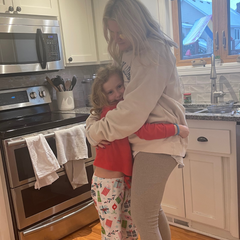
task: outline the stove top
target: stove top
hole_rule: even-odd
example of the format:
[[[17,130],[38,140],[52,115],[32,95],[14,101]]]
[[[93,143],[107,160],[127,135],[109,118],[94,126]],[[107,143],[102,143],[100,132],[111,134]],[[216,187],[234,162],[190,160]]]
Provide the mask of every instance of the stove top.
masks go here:
[[[4,139],[24,135],[49,129],[54,128],[85,121],[89,114],[78,113],[70,112],[72,113],[51,112],[49,105],[50,99],[48,90],[44,87],[45,94],[47,97],[47,101],[41,98],[39,101],[35,99],[35,102],[31,102],[32,91],[35,91],[37,96],[38,91],[44,91],[42,86],[39,88],[35,87],[30,90],[28,89],[13,90],[12,93],[10,90],[6,91],[2,94],[0,90],[0,99],[1,95],[9,98],[9,100],[5,100],[4,104],[0,105],[0,138]],[[28,103],[26,98],[28,92],[30,93]],[[22,106],[20,100],[24,99],[24,103]],[[14,102],[15,98],[17,103]],[[23,94],[25,90],[26,94]],[[21,95],[16,93],[21,93]],[[5,106],[8,104],[8,107]]]
[[[67,114],[50,113],[52,112],[49,113],[41,114],[35,116],[31,116],[3,121],[0,122],[0,138],[4,139],[32,133],[62,126],[77,123],[84,122],[88,116],[88,114],[75,113]]]

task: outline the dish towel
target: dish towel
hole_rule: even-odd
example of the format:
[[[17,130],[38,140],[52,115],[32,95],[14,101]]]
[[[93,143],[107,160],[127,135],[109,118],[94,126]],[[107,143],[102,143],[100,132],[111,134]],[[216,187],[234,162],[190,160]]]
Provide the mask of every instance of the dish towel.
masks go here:
[[[36,179],[35,185],[35,189],[39,189],[44,186],[52,184],[53,182],[59,178],[58,174],[56,172],[60,167],[60,166],[55,156],[47,142],[45,138],[42,134],[33,137],[25,138],[32,162],[33,167]]]
[[[55,131],[55,135],[57,152],[57,158],[60,165],[64,165],[68,178],[73,188],[74,189],[88,183],[87,173],[86,172],[85,163],[84,159],[88,158],[88,150],[86,142],[86,136],[84,124],[67,129],[59,130],[60,131]]]

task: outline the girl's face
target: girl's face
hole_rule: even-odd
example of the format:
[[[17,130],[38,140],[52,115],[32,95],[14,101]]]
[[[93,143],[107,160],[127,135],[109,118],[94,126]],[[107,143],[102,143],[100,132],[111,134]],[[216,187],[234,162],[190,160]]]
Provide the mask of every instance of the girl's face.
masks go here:
[[[123,94],[125,89],[123,81],[119,75],[117,74],[113,74],[115,75],[110,76],[107,82],[103,84],[103,89],[105,94],[107,98],[108,103],[111,105],[117,104],[119,101],[123,99]]]
[[[121,31],[116,21],[112,20],[108,20],[108,29],[110,33],[111,38],[114,40],[116,44],[118,44],[120,51],[127,51],[131,49],[132,49],[132,45],[130,41],[125,38],[121,32]]]

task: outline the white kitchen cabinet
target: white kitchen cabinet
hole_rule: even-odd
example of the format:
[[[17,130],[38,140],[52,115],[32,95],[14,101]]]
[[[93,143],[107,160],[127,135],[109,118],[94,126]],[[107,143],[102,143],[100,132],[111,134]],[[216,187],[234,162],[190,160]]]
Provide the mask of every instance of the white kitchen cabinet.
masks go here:
[[[102,21],[104,9],[106,4],[108,0],[91,0],[73,0],[69,1],[63,0],[58,0],[59,4],[60,20],[61,20],[63,39],[63,43],[65,59],[65,66],[72,66],[83,65],[99,63],[106,63],[111,61],[111,58],[108,52],[107,47],[107,43],[104,37]],[[158,0],[142,0],[142,1],[153,15],[153,16],[157,21],[159,19],[158,12]]]
[[[189,152],[185,158],[184,179],[184,185],[186,213],[186,218],[192,220],[223,229],[225,226],[224,218],[225,220],[224,192],[223,169],[223,165],[221,156],[212,156],[203,154],[199,154]]]
[[[42,1],[36,0],[0,0],[0,13],[11,13],[14,15],[21,14],[38,15],[57,16],[58,14],[58,9],[57,0],[40,0]]]
[[[185,223],[189,226],[189,230],[195,230],[215,236],[233,239],[239,237],[238,220],[237,180],[236,133],[236,122],[196,120],[187,120],[190,129],[189,142],[186,156],[184,159],[185,166],[182,171],[176,168],[171,174],[167,183],[163,199],[162,206],[166,214],[170,220],[174,224],[181,222]]]
[[[189,142],[187,154],[184,160],[186,166],[183,171],[184,175],[184,183],[186,215],[187,218],[198,222],[221,228],[225,227],[224,221],[225,217],[224,194],[223,167],[222,157],[226,154],[231,155],[230,136],[230,130],[226,129],[213,129],[193,127],[190,129]]]
[[[158,10],[159,6],[158,0],[140,0],[148,9],[152,15],[154,19],[158,22],[159,22],[159,14]]]
[[[183,176],[182,169],[180,168],[175,168],[171,174],[167,182],[162,203],[162,207],[165,212],[173,215],[181,217],[185,217],[185,206],[184,199],[183,180]]]
[[[104,36],[103,31],[103,26],[102,22],[104,9],[106,4],[109,1],[107,0],[100,0],[102,1],[97,0],[93,0],[94,14],[95,25],[96,39],[97,46],[98,58],[100,62],[109,61],[111,60],[110,54],[108,52],[107,47],[107,43]]]
[[[61,25],[62,27],[63,41],[65,60],[65,65],[68,66],[80,65],[84,64],[97,63],[97,56],[94,27],[92,1],[88,0],[73,0],[69,1],[63,0],[59,0],[59,6]]]

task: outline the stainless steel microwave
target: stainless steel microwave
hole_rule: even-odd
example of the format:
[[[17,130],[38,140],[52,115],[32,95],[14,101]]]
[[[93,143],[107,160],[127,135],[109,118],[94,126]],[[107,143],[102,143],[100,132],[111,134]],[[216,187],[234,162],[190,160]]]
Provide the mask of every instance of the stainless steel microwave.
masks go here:
[[[63,69],[64,67],[61,44],[61,38],[59,22],[57,20],[39,19],[12,17],[0,17],[0,74],[6,74],[26,72],[46,71]]]

